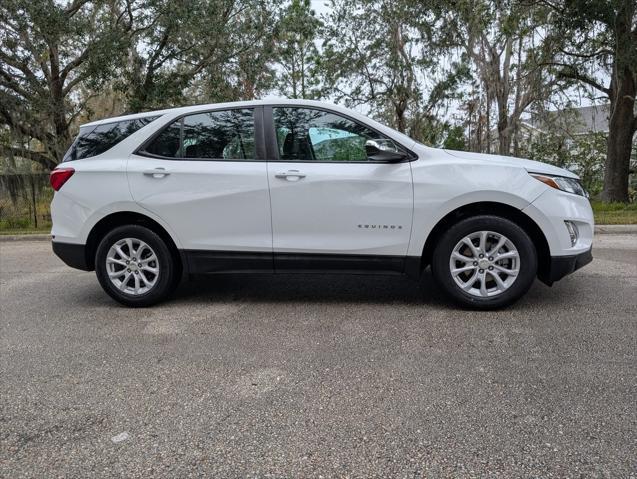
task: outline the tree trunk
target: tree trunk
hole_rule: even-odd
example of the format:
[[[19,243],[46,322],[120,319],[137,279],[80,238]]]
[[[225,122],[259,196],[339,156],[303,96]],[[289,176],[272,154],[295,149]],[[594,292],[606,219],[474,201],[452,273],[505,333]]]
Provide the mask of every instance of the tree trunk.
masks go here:
[[[508,156],[510,155],[511,145],[511,128],[509,128],[509,121],[508,116],[506,110],[500,109],[499,114],[498,129],[499,149],[498,153],[501,155]]]
[[[300,50],[302,51],[301,56],[300,74],[301,76],[300,81],[301,79],[301,97],[302,99],[306,99],[305,78],[305,57],[304,53],[305,49],[304,48]]]
[[[406,100],[393,101],[394,105],[394,110],[396,129],[402,133],[406,133],[406,121],[405,117],[406,105]]]
[[[486,93],[486,153],[491,154],[492,150],[491,119],[491,105],[493,100],[490,85],[486,82],[484,82]]]
[[[520,110],[522,84],[522,78],[521,74],[522,70],[522,58],[523,38],[521,35],[518,40],[517,51],[517,60],[515,84],[515,102],[514,113]],[[520,155],[519,134],[520,130],[519,125],[519,118],[512,117],[513,133],[513,155],[517,157]]]
[[[65,152],[70,143],[70,135],[66,115],[65,95],[63,89],[63,82],[60,73],[59,55],[57,46],[49,46],[50,64],[50,71],[51,77],[50,81],[51,101],[51,114],[55,133],[56,143],[55,147],[56,161],[57,163],[61,162]]]
[[[602,200],[605,202],[629,202],[628,188],[630,157],[634,132],[628,125],[621,125],[621,127],[611,128],[608,138],[608,147],[605,165],[604,185],[602,193]]]
[[[37,230],[38,226],[37,211],[36,192],[36,188],[34,175],[32,172],[30,175],[31,197],[33,212],[34,226]]]
[[[616,24],[617,46],[612,75],[610,90],[611,109],[609,123],[609,131],[602,198],[603,202],[629,202],[628,191],[629,172],[631,151],[635,132],[635,98],[637,91],[636,79],[631,64],[632,60],[631,41],[632,18],[634,11],[634,7],[619,13]]]
[[[632,0],[622,2],[615,21],[616,49],[609,95],[610,99],[610,118],[608,126],[608,140],[606,162],[604,173],[604,188],[602,192],[602,200],[608,202],[615,201],[628,202],[628,176],[630,172],[630,157],[637,121],[635,117],[635,95],[637,91],[637,76],[635,71],[634,58],[635,51],[633,26],[635,11],[635,5]]]
[[[626,68],[622,75],[618,80],[617,89],[612,95],[611,110],[605,167],[604,184],[601,199],[605,202],[628,202],[628,186],[630,159],[635,129],[634,111],[636,87],[634,79],[630,71]]]
[[[293,56],[291,63],[292,69],[291,75],[292,87],[292,96],[293,100],[298,98],[297,89],[298,91],[297,84],[297,79],[296,64],[296,60]]]
[[[498,112],[498,121],[497,125],[499,145],[498,153],[509,157],[511,148],[511,132],[509,116],[509,106],[508,104],[511,91],[511,87],[509,77],[509,70],[512,53],[513,43],[512,37],[508,37],[504,49],[504,58],[501,67],[499,55],[492,58],[492,65],[496,86],[496,97]]]

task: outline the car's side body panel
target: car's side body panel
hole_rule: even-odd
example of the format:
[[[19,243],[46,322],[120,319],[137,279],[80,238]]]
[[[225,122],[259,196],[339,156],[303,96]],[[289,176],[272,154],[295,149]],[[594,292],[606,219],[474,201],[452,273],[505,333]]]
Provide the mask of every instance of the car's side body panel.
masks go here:
[[[269,194],[265,162],[254,161],[198,161],[157,159],[132,155],[128,162],[128,180],[133,200],[143,208],[164,219],[180,236],[182,247],[188,250],[263,251],[272,252],[272,241]],[[148,174],[154,171],[165,172],[167,176]]]
[[[271,193],[273,246],[274,252],[319,254],[384,255],[403,256],[407,254],[412,220],[413,196],[410,163],[390,164],[362,164],[270,162],[268,166],[268,177]],[[298,179],[279,178],[280,173],[296,170],[305,177]]]
[[[55,241],[74,244],[84,244],[92,227],[103,217],[128,205],[138,208],[132,200],[126,179],[126,159],[108,156],[104,158],[97,157],[87,161],[77,161],[72,164],[75,172],[60,191],[56,192],[51,207],[51,213],[53,220],[53,224],[51,233]]]
[[[114,201],[102,206],[98,209],[83,209],[87,214],[86,218],[80,222],[71,215],[68,222],[62,220],[58,222],[57,218],[63,218],[68,215],[68,211],[78,211],[78,205],[73,196],[61,194],[57,191],[55,205],[51,209],[51,213],[54,218],[51,235],[54,242],[85,245],[91,232],[100,221],[112,215],[120,213],[134,213],[149,218],[162,227],[168,234],[179,250],[183,248],[180,236],[163,218],[144,208],[131,199],[124,201]],[[71,233],[71,236],[65,236],[64,233]]]
[[[424,147],[416,147],[415,151],[419,154],[419,160],[411,163],[414,185],[414,222],[408,256],[421,256],[426,240],[433,228],[446,216],[453,211],[463,206],[483,202],[500,203],[522,210],[546,190],[547,186],[537,181],[529,181],[529,174],[523,169],[511,166],[489,165],[487,161],[469,160],[451,157],[443,151]]]

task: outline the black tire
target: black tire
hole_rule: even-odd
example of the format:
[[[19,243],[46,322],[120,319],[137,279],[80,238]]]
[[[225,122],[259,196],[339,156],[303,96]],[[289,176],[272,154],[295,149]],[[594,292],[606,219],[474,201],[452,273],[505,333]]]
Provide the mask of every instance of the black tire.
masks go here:
[[[107,294],[120,303],[129,307],[144,307],[156,304],[168,298],[179,283],[179,268],[169,248],[161,237],[151,230],[143,226],[137,225],[126,225],[115,228],[104,237],[97,247],[95,258],[95,270],[99,283]],[[124,238],[134,238],[144,242],[155,252],[159,269],[155,284],[147,292],[136,295],[127,293],[118,289],[109,277],[106,264],[106,257],[111,247],[116,243]]]
[[[440,238],[435,248],[431,263],[432,273],[438,284],[451,299],[462,305],[475,309],[493,309],[507,306],[513,303],[526,293],[531,286],[537,274],[537,253],[534,245],[528,234],[520,227],[511,221],[502,217],[487,215],[482,215],[464,219],[449,228]],[[510,286],[503,292],[495,296],[479,297],[462,290],[453,278],[450,267],[451,255],[456,245],[465,237],[479,231],[491,231],[505,236],[513,243],[519,254],[519,273]]]

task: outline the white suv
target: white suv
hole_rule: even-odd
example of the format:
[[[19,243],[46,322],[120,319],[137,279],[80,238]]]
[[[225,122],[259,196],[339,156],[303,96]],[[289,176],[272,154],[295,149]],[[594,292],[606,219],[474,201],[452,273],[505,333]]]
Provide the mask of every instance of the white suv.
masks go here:
[[[548,285],[592,261],[593,216],[589,202],[576,174],[547,164],[515,158],[436,149],[425,146],[396,131],[349,110],[319,102],[276,100],[194,106],[118,117],[83,125],[62,164],[51,173],[51,183],[56,192],[51,206],[53,251],[71,267],[94,271],[106,293],[127,306],[148,306],[168,297],[183,276],[230,272],[324,272],[405,274],[417,279],[428,264],[440,287],[458,303],[478,308],[493,308],[510,304],[528,290],[536,276]]]

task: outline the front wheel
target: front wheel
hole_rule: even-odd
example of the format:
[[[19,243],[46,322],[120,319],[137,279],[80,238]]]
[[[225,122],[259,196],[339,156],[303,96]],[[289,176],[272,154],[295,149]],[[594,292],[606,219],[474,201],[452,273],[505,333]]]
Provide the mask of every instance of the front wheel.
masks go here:
[[[117,301],[127,306],[134,307],[150,306],[159,302],[166,298],[174,289],[176,273],[176,267],[173,257],[165,243],[156,233],[149,229],[139,225],[127,225],[115,228],[104,237],[97,248],[95,260],[95,269],[98,280],[107,294]]]
[[[495,216],[483,215],[462,220],[447,230],[440,239],[434,251],[432,261],[432,273],[447,295],[460,304],[479,309],[491,309],[509,305],[526,293],[532,284],[537,273],[537,255],[533,242],[524,230],[509,220]]]

